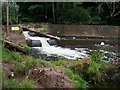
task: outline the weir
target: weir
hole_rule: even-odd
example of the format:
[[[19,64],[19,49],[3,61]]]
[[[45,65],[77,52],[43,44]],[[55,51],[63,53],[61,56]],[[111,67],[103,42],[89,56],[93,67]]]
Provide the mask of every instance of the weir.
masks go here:
[[[60,41],[58,38],[57,41],[60,46],[66,46],[71,45],[69,46],[74,46],[78,45],[77,46],[81,45],[85,47],[89,45],[90,46],[96,44],[100,44],[101,42],[105,42],[103,43],[108,44],[119,47],[120,40],[119,42],[120,36],[120,26],[116,26],[100,25],[62,25],[56,24],[34,23],[35,24],[29,23],[31,24],[22,24],[20,25],[31,29],[32,29],[37,32],[44,32],[51,35],[56,36],[60,38]]]

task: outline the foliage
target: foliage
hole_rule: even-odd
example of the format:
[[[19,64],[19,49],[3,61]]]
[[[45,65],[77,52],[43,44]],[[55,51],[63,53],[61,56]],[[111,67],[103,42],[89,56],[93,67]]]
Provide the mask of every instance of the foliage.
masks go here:
[[[78,88],[88,88],[89,86],[88,87],[88,82],[87,82],[78,75],[74,73],[71,69],[65,69],[65,71],[66,73],[75,84],[75,87]]]
[[[25,22],[48,22],[58,24],[99,24],[116,25],[120,25],[119,23],[120,17],[119,18],[120,13],[119,13],[115,16],[111,18],[109,14],[111,10],[113,10],[114,11],[113,9],[109,8],[108,5],[111,5],[111,2],[104,2],[100,3],[92,2],[59,2],[54,3],[46,2],[48,3],[42,2],[37,3],[25,2],[19,2],[16,4],[20,7],[19,10],[19,17],[20,21]],[[116,2],[118,3],[112,4],[116,7],[114,12],[113,15],[119,12],[120,4],[120,2]]]
[[[102,53],[98,52],[100,51],[96,51],[92,53],[91,58],[92,61],[91,64],[87,70],[86,73],[87,74],[89,75],[89,79],[91,84],[95,87],[106,87],[106,84],[104,76],[102,73],[103,69],[105,69],[106,65],[103,61],[102,63]]]
[[[102,53],[98,51],[96,51],[92,53],[91,57],[92,61],[99,62],[101,62],[102,58]]]
[[[102,53],[98,51],[96,51],[92,53],[90,60],[88,58],[83,61],[84,60],[78,61],[77,60],[71,68],[70,66],[71,71],[72,69],[74,73],[78,75],[87,82],[89,83],[89,87],[93,87],[91,88],[96,87],[107,87],[106,81],[105,80],[105,76],[103,75],[103,71],[105,70],[107,66],[106,63],[105,64],[102,60]]]
[[[13,2],[9,2],[8,6],[9,4],[9,22],[10,24],[14,24],[18,23],[18,8],[19,8],[16,4],[16,3],[12,1]],[[2,5],[2,24],[6,24],[7,22],[6,17],[7,19],[6,12],[6,2],[3,2]]]

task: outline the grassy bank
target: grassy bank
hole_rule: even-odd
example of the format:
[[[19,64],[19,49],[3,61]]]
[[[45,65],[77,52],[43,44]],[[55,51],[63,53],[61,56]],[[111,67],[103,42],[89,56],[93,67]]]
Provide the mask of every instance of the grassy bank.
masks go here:
[[[119,77],[120,73],[109,72],[112,70],[115,70],[120,67],[118,66],[107,63],[102,62],[101,53],[96,51],[97,52],[92,53],[91,57],[86,59],[71,61],[63,59],[64,60],[51,61],[47,61],[40,58],[38,59],[36,59],[30,56],[22,54],[22,53],[14,51],[10,51],[4,47],[2,47],[2,63],[4,67],[4,64],[6,68],[3,67],[2,74],[3,83],[2,81],[3,88],[37,88],[38,85],[32,80],[28,78],[29,72],[29,70],[37,67],[42,68],[46,67],[49,68],[53,68],[56,70],[60,70],[66,73],[64,74],[66,75],[71,79],[73,83],[75,88],[86,88],[84,89],[91,88],[109,88],[113,86],[116,88],[119,87],[119,82],[114,83],[107,79],[109,77]],[[13,70],[10,70],[9,66],[13,67]],[[13,71],[15,75],[13,77],[12,75]],[[107,74],[108,76],[106,77],[105,75]]]

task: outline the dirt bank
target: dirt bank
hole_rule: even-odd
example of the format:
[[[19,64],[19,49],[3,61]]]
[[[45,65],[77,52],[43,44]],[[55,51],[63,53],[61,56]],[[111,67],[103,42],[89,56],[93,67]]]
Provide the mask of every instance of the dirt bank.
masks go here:
[[[36,82],[39,86],[37,87],[51,88],[73,88],[73,84],[71,80],[63,73],[65,72],[60,72],[56,71],[52,68],[36,68],[38,69],[34,69],[30,70],[30,73],[29,78]]]

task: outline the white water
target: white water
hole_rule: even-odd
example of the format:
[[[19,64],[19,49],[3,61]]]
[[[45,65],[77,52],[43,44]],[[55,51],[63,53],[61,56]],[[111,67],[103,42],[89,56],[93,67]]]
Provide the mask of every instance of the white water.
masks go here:
[[[25,37],[26,40],[30,39],[33,40],[40,40],[42,44],[42,47],[49,47],[50,46],[48,42],[47,44],[47,40],[50,40],[50,38],[39,37],[37,36],[33,37],[28,34],[29,31],[23,31],[23,33]]]
[[[61,56],[62,57],[73,60],[80,58],[84,58],[89,56],[85,53],[79,52],[75,50],[72,50],[68,48],[57,47],[53,46],[48,46],[50,47],[32,47],[39,50],[41,54],[47,54],[48,56],[53,55]]]
[[[41,54],[46,54],[48,56],[54,56],[52,55],[63,57],[67,59],[74,60],[81,58],[85,58],[90,56],[86,53],[87,51],[85,49],[81,48],[81,51],[79,47],[80,52],[79,52],[76,50],[72,50],[68,48],[64,48],[57,46],[58,47],[54,46],[50,46],[48,42],[46,41],[49,40],[50,40],[50,38],[40,37],[36,36],[38,37],[34,36],[36,37],[33,37],[28,34],[28,31],[23,31],[23,33],[26,39],[36,40],[40,40],[42,44],[42,47],[32,47],[33,49],[37,49],[37,51]]]
[[[89,53],[95,50],[91,50],[87,48],[75,48],[75,50],[71,50],[70,48],[65,48],[57,46],[50,46],[48,42],[46,41],[51,39],[49,38],[35,36],[31,36],[27,33],[30,31],[23,31],[23,33],[25,37],[26,40],[30,39],[33,40],[40,40],[42,44],[42,47],[30,47],[34,49],[33,50],[37,51],[40,55],[43,54],[47,55],[48,56],[62,57],[70,60],[75,60],[77,59],[89,57]],[[112,61],[116,59],[116,55],[115,53],[111,53],[107,51],[103,51],[99,50],[102,52],[103,52],[103,61],[108,62],[114,62]],[[101,47],[103,44],[102,45],[100,44],[95,44],[95,46]],[[106,44],[103,46],[108,46],[110,45],[106,45]]]

